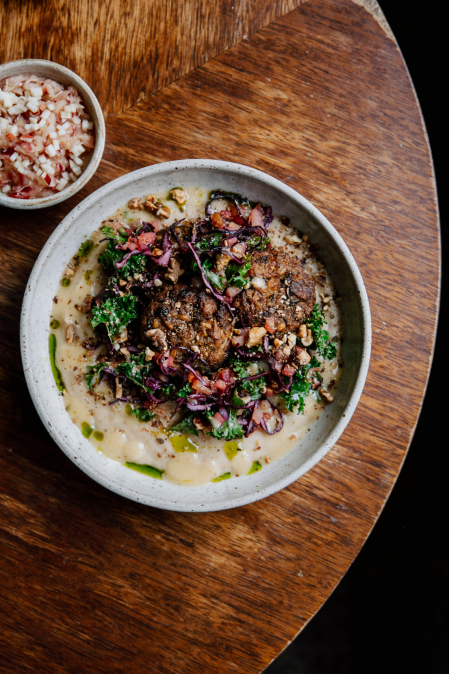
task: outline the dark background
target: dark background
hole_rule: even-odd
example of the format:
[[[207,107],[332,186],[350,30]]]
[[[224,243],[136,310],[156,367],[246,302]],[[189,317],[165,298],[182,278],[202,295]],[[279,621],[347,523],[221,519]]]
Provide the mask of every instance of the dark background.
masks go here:
[[[448,541],[449,519],[449,439],[443,435],[448,414],[447,349],[443,325],[446,321],[447,280],[444,272],[439,329],[434,361],[423,409],[409,453],[395,487],[376,526],[356,560],[328,601],[295,641],[265,670],[265,674],[396,674],[419,672],[423,674],[447,674],[449,670],[449,550]],[[444,17],[447,3],[431,0],[420,4],[404,0],[378,0],[396,38],[412,77],[423,112],[432,151],[438,186],[443,248],[443,269],[447,271],[447,235],[445,231],[448,221],[448,167],[447,128],[449,121],[449,110],[444,101],[448,85],[447,23]]]

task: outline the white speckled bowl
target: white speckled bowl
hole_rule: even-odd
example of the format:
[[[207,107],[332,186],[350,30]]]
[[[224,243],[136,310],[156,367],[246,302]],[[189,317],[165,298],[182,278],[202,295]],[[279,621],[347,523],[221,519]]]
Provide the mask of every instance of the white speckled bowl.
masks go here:
[[[96,97],[90,88],[80,77],[64,66],[46,60],[34,59],[25,59],[10,62],[0,65],[0,81],[7,77],[23,74],[34,74],[51,79],[65,86],[73,85],[83,98],[95,127],[96,139],[95,147],[88,165],[75,182],[71,183],[63,190],[47,197],[27,200],[12,198],[0,192],[0,205],[15,209],[28,210],[40,209],[57,204],[69,198],[75,194],[91,179],[98,167],[104,151],[106,133],[103,113]]]
[[[32,399],[48,431],[68,457],[92,478],[109,489],[128,498],[159,508],[181,511],[213,511],[244,505],[273,494],[299,478],[317,463],[333,446],[349,422],[361,395],[369,366],[371,339],[371,325],[369,303],[360,272],[344,241],[325,217],[302,196],[278,180],[257,170],[242,165],[212,160],[185,160],[146,167],[115,180],[92,194],[77,206],[59,225],[47,242],[36,262],[27,285],[23,303],[21,326],[21,346],[24,371]],[[242,193],[252,200],[265,202],[273,206],[274,212],[288,216],[295,227],[308,234],[311,241],[319,245],[322,258],[342,299],[343,356],[344,366],[342,378],[333,403],[327,407],[306,436],[292,451],[255,474],[197,487],[181,487],[140,474],[99,454],[71,421],[64,407],[64,398],[59,395],[51,371],[48,351],[49,319],[52,303],[67,263],[102,220],[133,198],[159,190],[169,190],[178,185],[200,185],[210,189],[221,189]]]

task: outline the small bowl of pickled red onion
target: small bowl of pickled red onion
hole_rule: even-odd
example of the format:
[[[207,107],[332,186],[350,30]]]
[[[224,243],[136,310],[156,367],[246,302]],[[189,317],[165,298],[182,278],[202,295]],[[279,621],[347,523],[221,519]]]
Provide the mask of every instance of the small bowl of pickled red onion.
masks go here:
[[[103,113],[96,97],[87,84],[77,75],[65,67],[49,61],[33,59],[26,59],[0,65],[0,205],[18,209],[39,209],[56,204],[74,195],[88,182],[95,172],[103,155],[105,140],[105,126]]]

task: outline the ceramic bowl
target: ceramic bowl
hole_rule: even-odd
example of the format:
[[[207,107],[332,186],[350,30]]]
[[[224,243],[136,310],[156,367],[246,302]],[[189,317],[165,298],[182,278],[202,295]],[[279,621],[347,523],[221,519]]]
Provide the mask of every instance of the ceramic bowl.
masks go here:
[[[103,154],[106,134],[104,117],[100,106],[96,97],[88,85],[77,75],[66,67],[50,61],[37,59],[25,59],[10,62],[0,65],[0,81],[7,77],[11,77],[25,73],[34,74],[48,78],[66,86],[73,85],[83,98],[94,125],[96,136],[96,143],[89,164],[77,180],[70,184],[61,191],[47,197],[26,200],[12,198],[0,192],[0,205],[16,209],[27,210],[39,209],[55,205],[69,198],[78,192],[92,177],[97,169]]]
[[[139,502],[163,509],[182,511],[214,511],[241,506],[273,494],[299,478],[324,457],[338,439],[349,422],[361,395],[369,365],[371,338],[370,310],[367,295],[361,275],[352,255],[341,237],[322,213],[297,192],[273,177],[243,165],[211,160],[184,160],[146,167],[115,180],[93,193],[78,205],[59,225],[47,242],[37,260],[27,285],[23,303],[21,325],[21,350],[26,379],[34,404],[49,433],[69,458],[92,478],[112,491]],[[160,190],[168,191],[181,184],[242,193],[252,200],[270,204],[275,212],[288,216],[294,227],[307,234],[312,242],[319,245],[321,256],[341,298],[342,329],[345,338],[342,343],[343,375],[333,403],[327,407],[302,440],[287,454],[255,474],[197,487],[176,486],[168,482],[156,480],[131,470],[97,452],[72,422],[64,408],[64,397],[59,395],[51,371],[48,350],[49,324],[53,297],[57,294],[60,280],[69,260],[103,220],[134,197]]]

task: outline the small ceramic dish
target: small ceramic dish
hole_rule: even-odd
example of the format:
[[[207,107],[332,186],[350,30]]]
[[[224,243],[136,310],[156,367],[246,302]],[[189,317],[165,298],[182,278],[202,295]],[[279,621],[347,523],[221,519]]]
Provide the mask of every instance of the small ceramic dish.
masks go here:
[[[80,77],[64,66],[46,60],[34,59],[24,59],[10,62],[0,65],[0,81],[8,77],[24,74],[33,74],[51,79],[65,86],[71,85],[75,87],[84,100],[88,111],[94,124],[96,139],[95,146],[89,164],[77,179],[59,192],[47,197],[31,199],[18,199],[10,197],[0,191],[0,205],[15,209],[28,210],[40,209],[57,204],[69,198],[75,194],[85,185],[89,182],[98,167],[104,151],[106,131],[104,117],[97,98],[90,88]]]
[[[95,192],[78,205],[59,225],[47,242],[37,260],[27,285],[23,302],[21,324],[21,350],[26,380],[35,406],[50,434],[69,458],[91,477],[112,491],[139,502],[164,509],[182,511],[213,511],[244,505],[273,494],[299,478],[324,457],[338,439],[349,422],[360,398],[368,371],[371,343],[371,323],[368,299],[361,275],[351,254],[341,237],[323,214],[298,193],[278,180],[257,170],[242,165],[212,160],[185,160],[156,165],[138,170],[113,181]],[[50,315],[53,300],[68,262],[81,245],[104,220],[132,198],[161,190],[168,190],[180,185],[199,185],[207,190],[218,189],[245,194],[249,199],[271,204],[274,212],[287,216],[292,224],[319,246],[320,255],[342,300],[341,306],[343,372],[334,402],[326,408],[308,432],[289,453],[255,474],[196,487],[177,486],[167,481],[153,479],[99,454],[72,422],[64,407],[64,397],[59,395],[51,370],[48,349]]]

